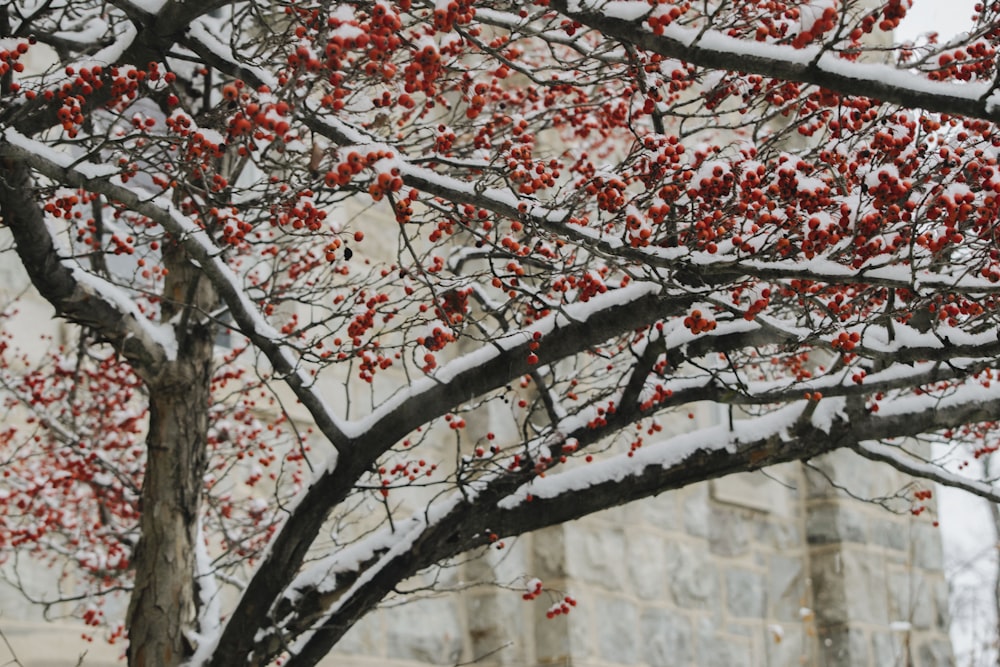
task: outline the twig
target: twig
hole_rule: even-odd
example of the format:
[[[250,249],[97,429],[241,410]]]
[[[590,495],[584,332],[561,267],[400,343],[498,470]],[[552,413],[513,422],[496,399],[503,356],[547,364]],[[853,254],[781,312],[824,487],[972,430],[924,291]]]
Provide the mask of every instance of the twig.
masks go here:
[[[10,653],[12,658],[10,662],[4,663],[7,665],[15,665],[18,667],[24,667],[23,663],[19,660],[13,647],[0,627],[0,639]]]

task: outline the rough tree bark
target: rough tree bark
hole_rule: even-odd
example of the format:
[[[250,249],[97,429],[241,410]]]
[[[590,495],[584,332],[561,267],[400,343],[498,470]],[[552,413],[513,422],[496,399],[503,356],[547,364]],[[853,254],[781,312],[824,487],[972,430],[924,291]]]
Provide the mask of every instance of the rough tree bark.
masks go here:
[[[35,187],[27,167],[19,160],[7,159],[0,163],[0,216],[15,238],[34,286],[66,318],[90,329],[126,357],[144,380],[149,394],[150,419],[147,440],[147,464],[143,485],[139,543],[134,554],[135,586],[126,617],[131,639],[128,651],[129,664],[144,667],[169,667],[180,664],[192,651],[187,633],[196,628],[197,604],[195,546],[206,462],[206,448],[215,329],[209,313],[219,299],[213,287],[179,245],[164,250],[164,265],[168,271],[161,302],[161,320],[172,323],[177,337],[177,352],[172,356],[131,325],[130,317],[80,283],[63,261],[62,250],[54,244],[34,196]]]
[[[134,667],[169,667],[180,664],[192,651],[187,632],[197,627],[197,604],[195,542],[199,538],[198,521],[206,463],[206,448],[215,326],[207,315],[217,299],[213,289],[178,246],[165,251],[164,261],[169,271],[165,286],[162,319],[166,322],[174,321],[178,339],[177,359],[168,360],[148,382],[150,413],[146,471],[142,489],[141,540],[135,555],[136,578],[127,618],[130,639],[128,661]]]

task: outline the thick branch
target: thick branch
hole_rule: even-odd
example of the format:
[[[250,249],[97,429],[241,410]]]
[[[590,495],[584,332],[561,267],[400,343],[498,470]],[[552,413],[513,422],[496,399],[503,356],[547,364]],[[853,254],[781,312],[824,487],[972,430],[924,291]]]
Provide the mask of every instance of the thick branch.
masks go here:
[[[573,3],[573,9],[567,0],[553,0],[551,6],[566,16],[608,36],[657,54],[707,68],[751,73],[782,80],[816,85],[845,95],[866,97],[932,113],[951,114],[1000,122],[1000,108],[990,96],[992,84],[969,83],[958,86],[953,83],[930,81],[923,76],[887,65],[851,62],[840,58],[823,45],[797,49],[789,45],[762,44],[728,36],[718,31],[687,28],[675,24],[668,26],[660,36],[651,31],[643,19],[630,20],[609,16],[596,8],[579,9],[581,3]]]
[[[142,376],[150,377],[172,353],[168,348],[172,345],[173,335],[171,329],[149,322],[124,294],[119,299],[120,290],[106,281],[75,268],[63,259],[35,197],[36,192],[28,167],[23,161],[7,157],[0,160],[0,215],[14,237],[17,252],[34,286],[62,317],[93,330],[99,337],[115,346]],[[6,145],[0,143],[0,152],[9,154]]]
[[[298,505],[304,510],[292,513],[271,545],[267,557],[258,570],[226,627],[212,664],[222,666],[235,655],[244,655],[252,649],[254,631],[265,626],[270,604],[290,582],[329,511],[353,490],[355,482],[386,451],[414,429],[445,414],[456,406],[510,382],[536,368],[527,361],[533,350],[542,365],[572,356],[621,334],[643,327],[670,313],[682,312],[691,303],[691,296],[664,297],[648,286],[606,294],[603,305],[597,297],[585,308],[567,308],[568,313],[579,313],[578,317],[559,312],[537,322],[533,329],[545,333],[537,350],[532,349],[533,337],[525,332],[491,344],[444,367],[435,378],[422,382],[409,393],[369,418],[374,424],[367,430],[354,434],[348,446],[349,458],[342,457],[336,468],[323,474],[306,493]]]
[[[513,475],[497,477],[468,501],[458,495],[445,503],[446,511],[425,510],[404,526],[419,535],[400,535],[400,539],[413,547],[362,564],[358,572],[347,575],[344,585],[321,596],[301,597],[314,603],[321,599],[332,605],[329,617],[312,634],[290,665],[296,667],[314,665],[352,624],[399,581],[434,563],[489,543],[488,533],[514,536],[572,520],[598,511],[685,486],[731,474],[809,458],[847,446],[870,458],[885,461],[912,475],[938,481],[995,500],[1000,496],[991,486],[944,473],[930,465],[906,462],[889,448],[866,441],[894,437],[906,437],[987,419],[1000,409],[1000,391],[983,398],[979,391],[960,392],[946,401],[902,399],[886,403],[885,414],[863,411],[847,412],[845,400],[825,400],[820,411],[801,401],[783,408],[781,415],[736,421],[732,430],[717,425],[645,447],[629,456],[623,455],[537,479],[511,493]],[[621,430],[638,416],[616,418],[601,428],[583,428],[572,434],[584,447]],[[423,516],[438,517],[429,524],[422,521]],[[307,616],[316,617],[318,611],[311,607]]]

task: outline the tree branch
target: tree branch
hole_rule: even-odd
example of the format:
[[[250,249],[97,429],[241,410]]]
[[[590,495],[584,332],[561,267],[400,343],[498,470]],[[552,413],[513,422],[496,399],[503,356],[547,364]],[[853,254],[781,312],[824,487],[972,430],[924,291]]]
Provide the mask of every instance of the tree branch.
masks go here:
[[[0,153],[6,156],[0,160],[0,215],[13,234],[17,252],[34,286],[61,316],[95,331],[101,339],[113,345],[145,377],[155,374],[160,366],[174,351],[173,331],[166,326],[150,322],[118,287],[103,279],[77,268],[64,258],[56,243],[34,196],[35,190],[27,164],[17,156],[18,151],[6,143],[0,143]]]
[[[864,441],[854,444],[851,449],[860,455],[870,460],[886,463],[901,472],[913,477],[926,479],[945,486],[960,489],[994,503],[1000,503],[1000,492],[991,485],[948,472],[943,467],[914,459],[904,454],[901,447],[895,447],[872,441]]]
[[[570,9],[568,0],[553,0],[550,6],[564,15],[607,36],[657,54],[707,68],[756,74],[782,80],[816,85],[845,95],[866,97],[932,113],[953,114],[1000,123],[1000,105],[991,97],[992,83],[967,83],[957,87],[954,83],[930,81],[924,76],[888,65],[847,61],[828,51],[829,46],[821,45],[797,49],[789,45],[765,44],[728,36],[716,30],[687,28],[676,24],[667,25],[662,34],[655,34],[644,20],[628,20],[607,15],[592,5],[584,9]]]

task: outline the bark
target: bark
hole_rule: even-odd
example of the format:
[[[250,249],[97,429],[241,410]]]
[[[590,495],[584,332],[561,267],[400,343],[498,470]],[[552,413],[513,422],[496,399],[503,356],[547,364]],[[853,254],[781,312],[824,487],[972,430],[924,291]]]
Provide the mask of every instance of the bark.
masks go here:
[[[18,253],[36,289],[53,305],[60,316],[90,328],[125,356],[145,382],[149,392],[150,415],[147,462],[141,500],[140,541],[132,558],[136,569],[135,586],[127,617],[130,637],[129,665],[145,667],[169,667],[180,664],[192,651],[185,634],[196,627],[197,607],[194,548],[206,460],[206,447],[214,337],[214,326],[206,315],[217,302],[216,292],[179,247],[165,249],[163,262],[169,271],[161,304],[163,321],[173,323],[178,343],[176,358],[169,358],[162,347],[148,337],[133,315],[105,298],[101,292],[79,282],[71,268],[65,264],[39,209],[30,172],[22,160],[0,159],[0,214],[14,236]]]
[[[5,157],[0,159],[0,220],[13,234],[18,255],[34,287],[55,309],[58,315],[92,330],[103,341],[109,343],[130,362],[142,377],[146,370],[159,366],[165,358],[165,351],[128,312],[94,288],[79,282],[70,267],[63,263],[64,250],[57,247],[40,206],[30,171],[24,160]],[[0,141],[0,154],[7,152],[10,147]]]
[[[197,627],[198,593],[196,585],[195,539],[199,539],[198,522],[206,463],[206,447],[214,335],[214,326],[203,314],[214,304],[214,292],[181,252],[175,249],[166,251],[164,260],[169,269],[163,306],[163,320],[177,320],[178,358],[165,363],[159,373],[148,382],[150,411],[146,470],[142,488],[141,539],[134,556],[136,575],[127,618],[129,634],[128,664],[132,667],[170,667],[181,664],[193,651],[187,634]]]

